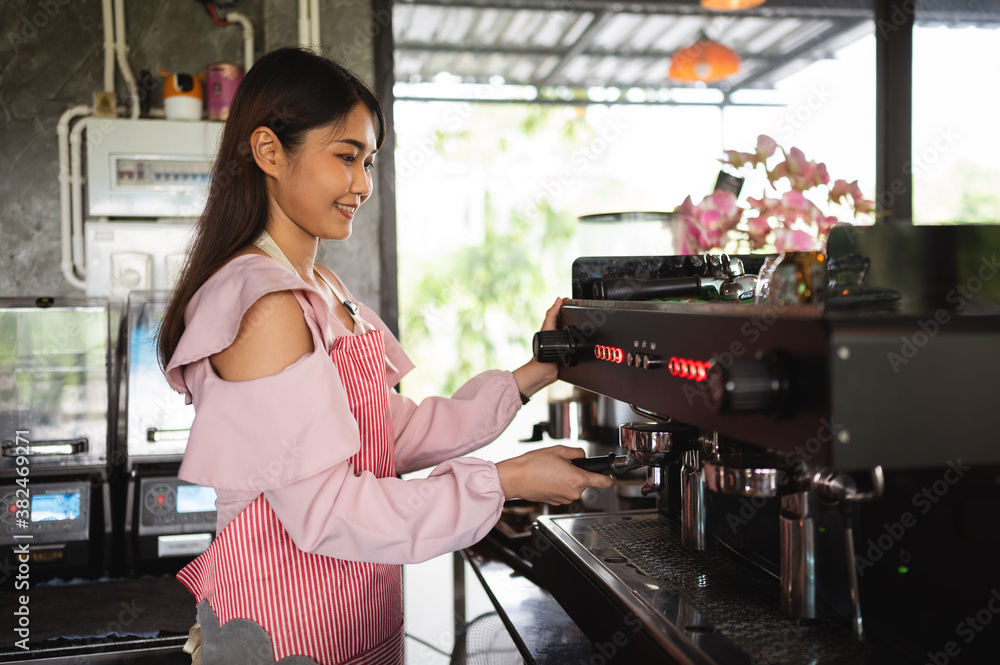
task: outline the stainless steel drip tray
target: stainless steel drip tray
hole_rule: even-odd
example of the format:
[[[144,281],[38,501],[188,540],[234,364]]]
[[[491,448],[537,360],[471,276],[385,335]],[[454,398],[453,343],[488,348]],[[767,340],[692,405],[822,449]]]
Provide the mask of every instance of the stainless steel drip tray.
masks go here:
[[[543,516],[538,519],[534,543],[540,560],[535,564],[541,580],[595,644],[595,648],[612,662],[638,662],[635,658],[666,657],[680,663],[778,665],[819,665],[900,662],[898,656],[870,644],[855,641],[848,627],[832,621],[799,621],[783,615],[779,608],[780,580],[757,568],[737,560],[720,551],[693,551],[682,547],[679,526],[653,510],[640,512],[589,515]],[[659,653],[650,653],[651,644]]]

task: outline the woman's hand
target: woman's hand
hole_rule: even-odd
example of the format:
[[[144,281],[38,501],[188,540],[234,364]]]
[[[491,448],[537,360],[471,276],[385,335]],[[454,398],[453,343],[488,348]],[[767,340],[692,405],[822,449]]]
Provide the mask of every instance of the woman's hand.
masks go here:
[[[539,330],[556,330],[558,314],[563,303],[569,301],[569,299],[557,298],[546,312],[542,326]]]
[[[514,377],[516,381],[520,392],[524,395],[529,397],[543,388],[554,382],[558,376],[558,368],[556,363],[540,363],[532,359],[530,361],[513,372]],[[558,315],[562,304],[569,299],[557,298],[553,304],[546,312],[541,330],[556,330]]]
[[[508,499],[517,498],[557,505],[566,504],[579,498],[582,492],[588,487],[608,488],[612,485],[611,477],[585,471],[573,465],[570,460],[586,456],[582,449],[556,445],[551,447],[535,450],[496,464],[503,492]]]

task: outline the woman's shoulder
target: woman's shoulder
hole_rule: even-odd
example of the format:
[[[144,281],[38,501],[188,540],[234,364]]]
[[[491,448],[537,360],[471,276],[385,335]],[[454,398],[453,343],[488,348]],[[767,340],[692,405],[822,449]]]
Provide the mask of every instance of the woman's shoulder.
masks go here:
[[[224,316],[234,310],[243,311],[264,295],[275,291],[290,290],[300,290],[308,287],[300,278],[279,262],[266,255],[251,253],[245,253],[233,257],[207,279],[192,298],[186,310],[186,321],[200,310],[207,309],[210,314]],[[205,304],[213,305],[206,309]]]
[[[169,366],[181,366],[215,354],[229,347],[237,337],[243,317],[253,305],[269,294],[291,290],[299,301],[307,320],[315,325],[317,317],[315,307],[322,303],[315,291],[279,262],[267,256],[251,253],[235,256],[213,274],[195,293],[185,310],[185,329]]]

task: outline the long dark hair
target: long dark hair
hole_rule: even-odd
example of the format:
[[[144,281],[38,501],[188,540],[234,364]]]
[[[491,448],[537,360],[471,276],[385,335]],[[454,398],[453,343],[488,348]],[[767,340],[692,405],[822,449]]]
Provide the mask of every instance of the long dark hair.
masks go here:
[[[184,312],[190,300],[207,279],[239,252],[250,245],[265,228],[268,214],[265,176],[253,159],[250,147],[251,134],[258,127],[268,127],[275,133],[285,151],[293,155],[300,148],[308,130],[328,126],[343,120],[358,103],[366,104],[373,116],[378,146],[382,145],[386,130],[383,112],[375,95],[355,74],[329,59],[299,48],[282,48],[265,55],[253,65],[237,89],[221,139],[205,210],[198,222],[183,270],[173,291],[159,332],[158,351],[162,366],[166,367],[184,331]]]

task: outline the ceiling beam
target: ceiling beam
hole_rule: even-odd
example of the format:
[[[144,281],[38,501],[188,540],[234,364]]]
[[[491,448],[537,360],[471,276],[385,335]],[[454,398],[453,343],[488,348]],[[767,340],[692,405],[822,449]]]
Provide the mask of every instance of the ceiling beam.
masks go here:
[[[546,85],[564,69],[572,59],[582,54],[593,41],[600,31],[615,15],[611,12],[604,11],[596,14],[591,22],[579,36],[573,44],[559,55],[560,59],[555,65],[541,80],[541,85]]]
[[[689,0],[639,0],[627,3],[616,0],[396,0],[396,5],[416,5],[444,7],[486,8],[580,13],[609,11],[621,13],[672,15],[701,15],[705,13],[697,2]],[[874,16],[874,0],[767,0],[764,4],[737,12],[718,14],[727,16],[773,18],[854,18],[871,20]],[[979,7],[966,9],[956,5],[955,0],[919,0],[918,23],[931,22],[956,23],[1000,23],[1000,3],[984,2]]]
[[[406,52],[464,54],[484,56],[496,55],[538,57],[558,57],[568,59],[572,57],[594,57],[598,58],[615,57],[630,59],[638,58],[669,59],[673,56],[673,51],[651,50],[631,50],[585,49],[570,56],[570,50],[565,48],[518,47],[501,45],[491,46],[463,46],[452,44],[438,44],[418,42],[397,42],[394,49],[398,52]],[[769,63],[780,61],[778,57],[761,53],[741,54],[743,58]],[[829,49],[816,48],[816,52],[828,53]]]
[[[607,105],[656,106],[751,107],[781,107],[785,104],[753,103],[732,103],[726,95],[722,102],[702,102],[669,100],[633,101],[621,98],[613,102],[604,102],[587,99],[574,99],[568,100],[556,97],[539,97],[533,100],[513,99],[500,99],[472,97],[432,97],[400,95],[394,97],[394,101],[439,102],[490,104],[548,105],[571,106]]]
[[[698,3],[684,0],[642,0],[626,3],[604,0],[496,0],[397,0],[396,5],[418,5],[444,7],[486,8],[559,12],[565,13],[602,12],[673,15],[701,15],[705,13]],[[820,7],[815,0],[768,0],[763,5],[738,12],[738,16],[751,16],[771,18],[862,17],[872,17],[875,11],[871,0],[825,0]]]
[[[827,29],[795,48],[778,56],[768,68],[756,71],[745,78],[735,80],[731,85],[730,92],[750,87],[757,83],[765,80],[771,74],[780,69],[782,65],[788,64],[797,59],[806,58],[837,37],[852,30],[865,23],[864,21],[839,20],[835,22]]]

